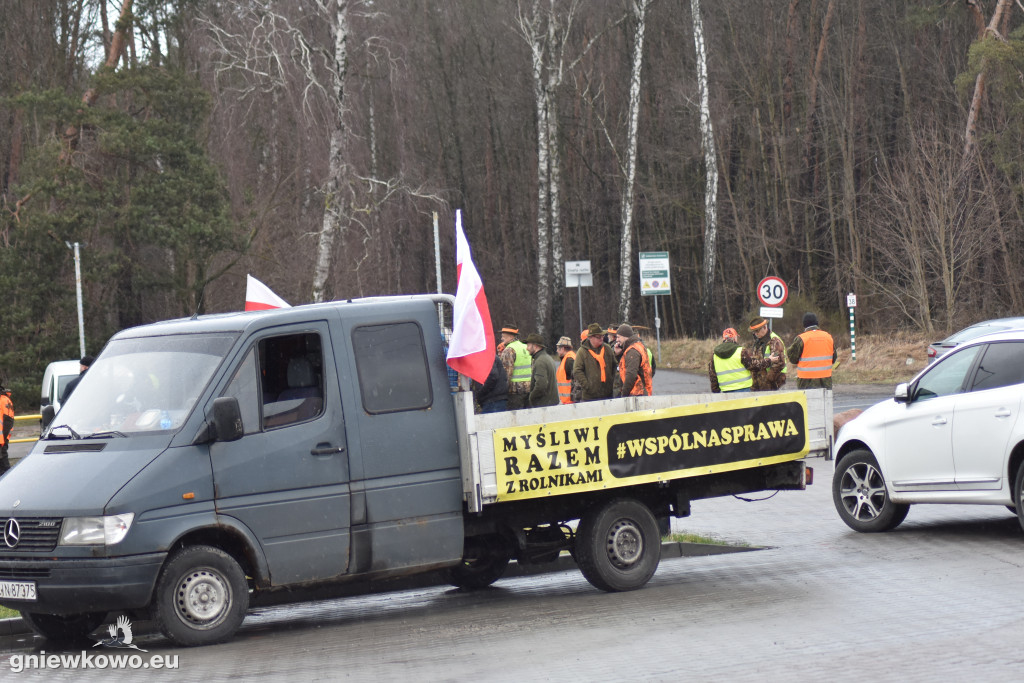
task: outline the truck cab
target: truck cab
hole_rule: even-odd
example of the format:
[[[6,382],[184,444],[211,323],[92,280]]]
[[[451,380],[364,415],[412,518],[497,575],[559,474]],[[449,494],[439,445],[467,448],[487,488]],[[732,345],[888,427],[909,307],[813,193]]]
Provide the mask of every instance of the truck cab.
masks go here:
[[[0,519],[5,523],[5,542],[0,548],[0,604],[19,610],[37,631],[56,640],[88,634],[114,609],[153,617],[170,640],[187,646],[229,639],[243,619],[251,596],[290,587],[385,577],[455,565],[463,554],[462,484],[453,403],[445,368],[436,307],[427,299],[400,298],[327,304],[172,321],[126,330],[113,337],[27,458],[0,480]]]

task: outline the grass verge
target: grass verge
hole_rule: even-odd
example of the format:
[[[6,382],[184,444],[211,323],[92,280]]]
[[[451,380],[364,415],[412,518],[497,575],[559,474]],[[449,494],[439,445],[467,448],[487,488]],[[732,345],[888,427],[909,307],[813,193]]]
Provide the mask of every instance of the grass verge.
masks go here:
[[[927,364],[927,347],[930,341],[919,335],[903,332],[883,335],[858,335],[856,339],[857,360],[853,359],[848,337],[844,338],[841,334],[833,334],[839,347],[838,352],[839,364],[834,373],[834,382],[840,384],[892,384],[908,381]],[[661,346],[663,367],[701,373],[705,373],[714,348],[719,343],[719,339],[706,339],[684,338],[662,340]],[[748,345],[752,338],[748,335],[741,340]],[[788,344],[791,339],[783,337]]]
[[[723,540],[691,533],[682,532],[680,533],[672,533],[667,536],[663,537],[663,542],[696,543],[700,544],[739,547],[750,547],[749,543],[726,541]]]
[[[0,607],[0,619],[4,619],[9,618],[18,617],[20,613],[17,611],[9,609],[4,607]]]

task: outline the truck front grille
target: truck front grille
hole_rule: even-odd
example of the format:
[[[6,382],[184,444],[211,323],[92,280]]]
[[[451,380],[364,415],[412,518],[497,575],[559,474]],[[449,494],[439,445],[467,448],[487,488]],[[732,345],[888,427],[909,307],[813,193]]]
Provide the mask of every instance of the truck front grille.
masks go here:
[[[11,518],[0,518],[1,527],[3,534],[0,540],[0,552],[21,551],[25,552],[38,551],[52,551],[56,546],[59,538],[62,522],[61,518],[25,518],[13,517]]]
[[[51,569],[27,566],[10,566],[8,567],[0,567],[0,580],[31,581],[35,580],[46,579],[50,577]]]

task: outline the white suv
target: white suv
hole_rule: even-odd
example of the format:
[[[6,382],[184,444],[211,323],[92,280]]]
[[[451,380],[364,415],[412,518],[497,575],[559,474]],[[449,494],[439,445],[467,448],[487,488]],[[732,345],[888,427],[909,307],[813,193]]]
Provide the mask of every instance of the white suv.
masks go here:
[[[889,531],[904,520],[911,503],[961,503],[1003,505],[1015,509],[1024,527],[1024,420],[1019,419],[1024,395],[1024,331],[1008,331],[985,336],[952,350],[917,375],[910,383],[897,385],[894,398],[873,406],[840,429],[835,447],[836,460],[832,498],[843,522],[859,532]]]

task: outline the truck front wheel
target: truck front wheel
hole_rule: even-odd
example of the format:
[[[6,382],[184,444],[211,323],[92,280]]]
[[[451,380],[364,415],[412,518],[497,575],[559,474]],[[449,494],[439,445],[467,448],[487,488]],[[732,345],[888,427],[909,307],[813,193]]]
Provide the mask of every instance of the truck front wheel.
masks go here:
[[[93,631],[103,623],[107,613],[102,612],[65,615],[57,615],[22,612],[21,617],[36,633],[50,641],[56,643],[71,644],[81,642]]]
[[[172,556],[163,569],[157,583],[155,601],[155,617],[163,634],[177,645],[186,646],[206,645],[226,641],[234,635],[244,619],[249,603],[248,588],[244,572],[235,559],[220,549],[208,546],[192,546],[180,550]]]
[[[580,520],[575,541],[575,557],[583,575],[596,588],[611,592],[633,590],[644,586],[654,574],[660,561],[661,544],[656,519],[646,506],[633,499],[618,499],[588,510]]]

